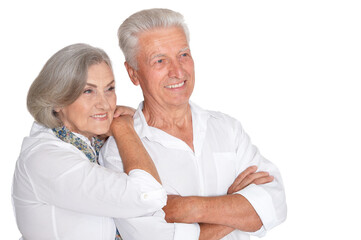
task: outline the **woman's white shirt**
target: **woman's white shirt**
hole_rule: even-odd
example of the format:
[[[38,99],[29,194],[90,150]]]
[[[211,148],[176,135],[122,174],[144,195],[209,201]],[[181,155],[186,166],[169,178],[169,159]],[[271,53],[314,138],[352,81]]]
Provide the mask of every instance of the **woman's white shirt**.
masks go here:
[[[162,186],[148,173],[138,169],[131,171],[129,175],[111,170],[90,162],[85,154],[72,145],[57,138],[50,129],[34,123],[29,137],[25,137],[22,146],[20,155],[16,164],[13,183],[12,198],[18,227],[25,240],[60,239],[74,240],[85,239],[90,240],[115,239],[115,228],[112,218],[124,218],[140,216],[161,209],[166,203],[166,193]]]

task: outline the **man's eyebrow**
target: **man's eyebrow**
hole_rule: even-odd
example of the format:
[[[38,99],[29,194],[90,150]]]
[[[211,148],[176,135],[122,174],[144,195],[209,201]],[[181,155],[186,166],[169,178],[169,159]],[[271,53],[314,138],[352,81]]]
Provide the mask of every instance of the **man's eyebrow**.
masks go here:
[[[89,83],[86,83],[86,85],[96,88],[97,88],[97,85]],[[115,82],[115,80],[113,80],[106,85],[107,86],[109,86]]]
[[[156,54],[152,56],[151,56],[150,60],[152,60],[159,57],[163,57],[167,55],[161,53],[160,54]],[[187,51],[191,50],[190,49],[187,45],[187,47],[181,49],[177,52],[179,53]]]
[[[163,57],[166,55],[164,54],[158,54],[151,56],[150,60],[152,60],[159,57]]]
[[[182,52],[189,51],[191,49],[188,47],[186,47],[184,48],[179,51],[179,53]]]

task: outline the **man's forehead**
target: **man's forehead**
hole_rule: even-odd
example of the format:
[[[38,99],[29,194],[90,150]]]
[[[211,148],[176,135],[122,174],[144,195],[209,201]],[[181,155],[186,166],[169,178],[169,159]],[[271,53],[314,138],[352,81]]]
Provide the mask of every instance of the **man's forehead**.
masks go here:
[[[163,53],[160,48],[159,50],[158,48],[159,52],[157,51],[155,51],[149,54],[150,59],[154,59],[155,58],[167,56],[167,53]],[[178,54],[179,54],[183,52],[187,52],[191,50],[190,49],[187,45],[187,47],[182,48],[178,51],[175,52]]]
[[[140,55],[139,56],[147,59],[147,61],[158,57],[171,56],[183,51],[189,51],[189,47],[187,39],[185,34],[182,28],[178,27],[168,27],[164,28],[155,28],[141,33],[138,37],[139,42],[138,43],[139,51]]]
[[[142,46],[147,45],[156,47],[158,46],[162,46],[166,44],[172,44],[172,45],[176,43],[179,44],[187,45],[188,47],[188,42],[185,34],[182,28],[176,27],[169,27],[167,28],[156,28],[149,30],[146,31],[139,34],[138,37],[139,44],[144,45]]]

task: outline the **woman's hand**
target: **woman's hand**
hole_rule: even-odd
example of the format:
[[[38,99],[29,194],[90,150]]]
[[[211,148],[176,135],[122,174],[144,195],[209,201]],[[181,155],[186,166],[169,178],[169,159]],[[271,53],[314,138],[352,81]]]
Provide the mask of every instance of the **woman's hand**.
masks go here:
[[[115,110],[113,119],[110,128],[106,134],[106,137],[111,136],[113,136],[114,132],[117,131],[122,131],[121,127],[122,128],[133,128],[133,116],[136,110],[134,108],[126,106],[117,106],[116,110]]]
[[[117,106],[117,107],[114,113],[114,118],[116,118],[122,115],[128,115],[133,116],[136,110],[137,109],[131,108],[133,107],[123,106]]]
[[[122,133],[129,130],[133,132],[134,130],[134,123],[132,115],[127,114],[125,115],[121,115],[117,117],[113,118],[110,128],[108,132],[108,136],[114,136],[114,134],[119,133],[121,134]]]

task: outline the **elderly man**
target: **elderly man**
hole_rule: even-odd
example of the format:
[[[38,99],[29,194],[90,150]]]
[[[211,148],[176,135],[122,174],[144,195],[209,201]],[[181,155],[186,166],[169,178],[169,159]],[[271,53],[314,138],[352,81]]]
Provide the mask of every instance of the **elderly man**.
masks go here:
[[[123,239],[157,240],[182,239],[249,239],[251,235],[263,236],[267,231],[284,221],[286,217],[286,206],[284,190],[280,174],[276,167],[270,162],[262,157],[245,132],[238,121],[222,113],[204,110],[189,101],[195,82],[194,64],[189,45],[189,33],[181,14],[167,9],[151,9],[132,14],[120,27],[118,33],[119,43],[126,59],[125,66],[132,82],[141,87],[144,98],[134,116],[134,126],[145,147],[155,163],[163,185],[168,195],[167,206],[162,210],[146,216],[127,219],[114,219]],[[124,171],[114,138],[110,138],[102,150],[101,157],[107,167]],[[153,195],[146,195],[143,199],[152,199]]]

